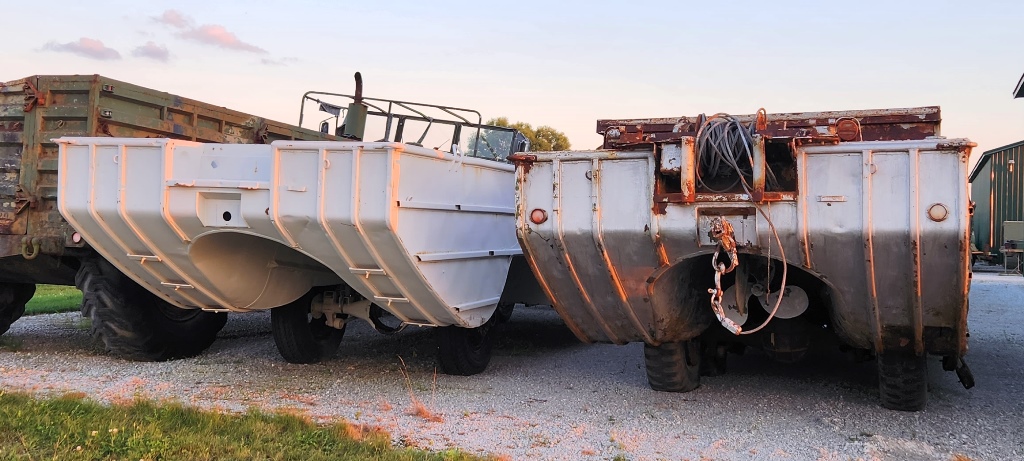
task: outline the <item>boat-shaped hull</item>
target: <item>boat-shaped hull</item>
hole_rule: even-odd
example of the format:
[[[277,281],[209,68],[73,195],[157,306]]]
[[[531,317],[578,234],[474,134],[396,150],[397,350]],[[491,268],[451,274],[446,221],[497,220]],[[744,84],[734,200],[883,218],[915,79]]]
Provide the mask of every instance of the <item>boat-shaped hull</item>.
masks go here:
[[[515,168],[505,163],[461,156],[407,144],[379,142],[275,142],[269,145],[206,144],[166,139],[60,138],[59,210],[90,245],[135,281],[178,307],[243,312],[277,307],[298,299],[314,287],[344,284],[407,324],[476,327],[489,320],[498,305],[538,299],[531,289],[504,292],[511,262],[521,251],[515,235]]]

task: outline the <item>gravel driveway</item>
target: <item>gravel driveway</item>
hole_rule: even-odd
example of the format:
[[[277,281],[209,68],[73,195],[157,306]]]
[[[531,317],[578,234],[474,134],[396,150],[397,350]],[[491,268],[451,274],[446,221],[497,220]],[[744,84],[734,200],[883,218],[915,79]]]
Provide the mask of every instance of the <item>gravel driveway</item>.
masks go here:
[[[687,394],[656,393],[647,387],[640,345],[586,345],[578,343],[554,312],[540,308],[520,309],[503,329],[489,370],[478,376],[458,377],[435,374],[432,331],[414,328],[392,336],[379,336],[362,323],[352,323],[337,358],[319,365],[292,365],[283,361],[272,344],[269,314],[232,315],[214,347],[198,358],[164,363],[132,363],[105,357],[93,346],[78,314],[58,314],[23,318],[4,336],[0,350],[0,384],[3,388],[55,393],[77,390],[102,401],[117,401],[142,396],[228,410],[242,410],[254,406],[304,412],[321,421],[339,418],[386,429],[397,444],[432,449],[455,447],[517,459],[673,459],[758,460],[851,459],[948,460],[960,455],[973,460],[1024,459],[1024,370],[1024,278],[977,273],[971,291],[971,351],[967,358],[978,383],[973,390],[963,390],[954,374],[942,371],[937,357],[930,362],[930,400],[926,410],[915,414],[890,411],[878,406],[874,362],[854,363],[837,351],[823,351],[794,366],[774,363],[758,352],[730,356],[728,375],[703,379],[702,388]],[[411,395],[431,412],[416,414]]]

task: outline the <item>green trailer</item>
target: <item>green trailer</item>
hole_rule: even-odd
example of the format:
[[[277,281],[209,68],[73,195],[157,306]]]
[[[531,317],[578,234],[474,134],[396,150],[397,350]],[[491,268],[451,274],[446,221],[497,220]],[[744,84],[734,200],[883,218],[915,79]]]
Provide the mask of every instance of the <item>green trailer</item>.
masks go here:
[[[322,140],[334,137],[318,132],[96,75],[36,75],[0,84],[0,335],[23,313],[24,305],[32,296],[37,284],[78,285],[85,293],[84,314],[89,314],[90,293],[85,284],[116,284],[124,294],[132,291],[131,282],[119,274],[107,273],[97,279],[96,274],[107,270],[105,263],[60,215],[56,205],[58,146],[51,140],[65,136],[155,137],[219,143],[267,143],[277,140]],[[139,354],[134,351],[119,351],[132,358],[161,359],[193,352],[194,346],[160,344],[156,354]],[[151,324],[171,323],[187,325],[191,319],[168,319],[148,311]],[[224,315],[197,311],[193,318],[220,317]]]

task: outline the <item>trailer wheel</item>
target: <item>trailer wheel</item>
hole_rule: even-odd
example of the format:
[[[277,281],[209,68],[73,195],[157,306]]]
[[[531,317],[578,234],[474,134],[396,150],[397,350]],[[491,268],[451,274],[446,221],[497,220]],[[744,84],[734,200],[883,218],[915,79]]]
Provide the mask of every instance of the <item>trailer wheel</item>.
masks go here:
[[[894,410],[905,411],[918,411],[924,408],[927,400],[927,359],[925,355],[918,356],[911,353],[899,352],[879,353],[877,358],[880,396],[883,407]]]
[[[92,322],[91,331],[94,338],[101,342],[108,353],[128,360],[145,361],[161,361],[198,355],[212,344],[217,334],[226,322],[226,314],[178,308],[154,295],[124,275],[108,262],[100,259],[84,260],[76,276],[76,284],[83,293],[82,314]]]
[[[658,391],[671,392],[689,392],[699,387],[702,350],[699,339],[692,339],[687,341],[666,343],[656,346],[645,344],[644,352],[648,380],[651,388]]]
[[[5,333],[15,321],[19,319],[24,313],[26,303],[33,297],[36,288],[34,284],[18,283],[0,283],[0,334]]]
[[[478,328],[464,328],[456,326],[439,327],[436,334],[437,340],[437,360],[439,367],[444,374],[467,376],[478,374],[486,369],[491,358],[493,345],[493,327],[498,321],[497,316],[492,316],[492,318]]]
[[[333,356],[336,352],[345,333],[345,328],[337,329],[326,324],[326,315],[315,319],[310,313],[310,309],[315,293],[312,291],[289,304],[271,309],[272,329],[275,343],[280,354],[288,363],[304,364],[317,363]]]
[[[700,364],[700,375],[712,377],[719,376],[725,374],[727,370],[728,345],[720,343],[712,343],[702,342],[702,356]]]

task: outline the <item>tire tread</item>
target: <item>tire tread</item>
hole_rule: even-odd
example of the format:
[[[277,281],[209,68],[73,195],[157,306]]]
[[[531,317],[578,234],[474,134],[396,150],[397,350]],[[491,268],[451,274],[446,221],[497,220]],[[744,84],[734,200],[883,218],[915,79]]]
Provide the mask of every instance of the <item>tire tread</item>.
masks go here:
[[[658,391],[671,392],[688,392],[700,387],[700,361],[701,351],[698,339],[679,342],[669,342],[656,346],[645,344],[644,351],[648,381],[651,388]]]
[[[226,322],[226,314],[198,311],[188,319],[182,321],[170,319],[162,313],[160,303],[166,303],[125,276],[105,260],[91,259],[83,262],[76,276],[76,284],[83,293],[82,316],[91,320],[91,334],[109,354],[125,359],[137,361],[163,361],[194,356],[207,349]]]
[[[477,328],[483,331],[455,326],[441,327],[437,329],[437,363],[442,372],[449,375],[470,376],[483,372],[489,364],[493,348],[493,325],[498,321],[495,316],[482,326]],[[484,334],[482,339],[478,345],[474,345],[474,335]]]
[[[903,411],[919,411],[925,407],[927,400],[927,357],[914,355],[909,353],[884,353],[877,356],[880,399],[883,407],[894,410]]]
[[[311,329],[311,322],[308,317],[309,308],[313,298],[312,294],[307,294],[289,304],[271,309],[272,331],[275,344],[280,354],[287,362],[297,364],[307,364],[318,363],[334,355],[343,337],[345,329],[332,329],[327,338],[317,339]]]

